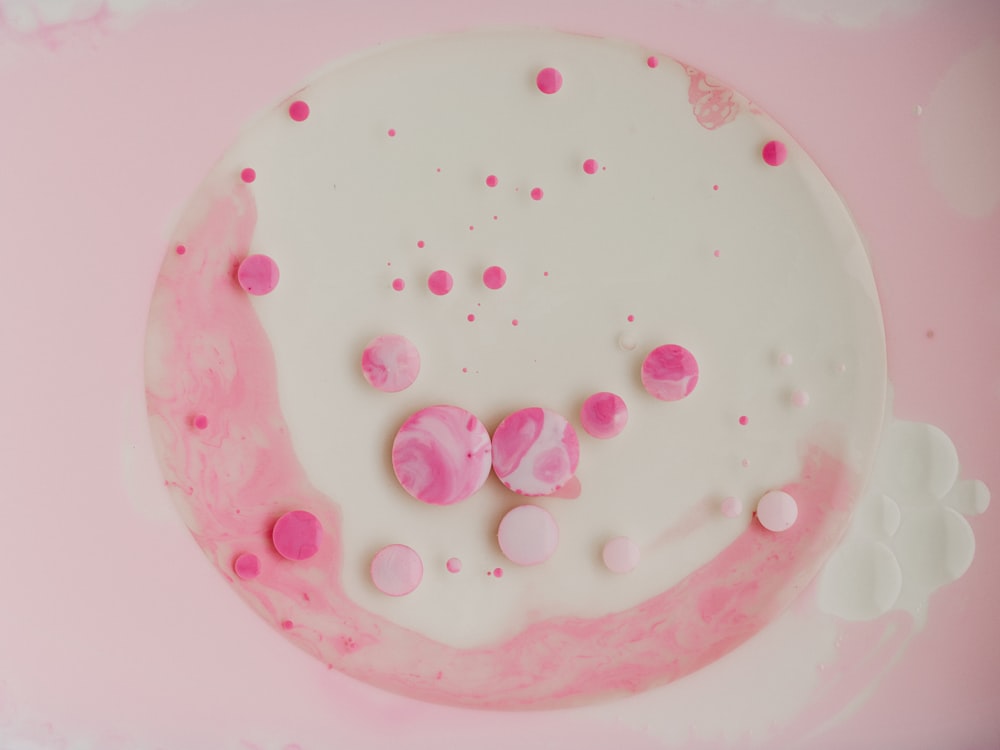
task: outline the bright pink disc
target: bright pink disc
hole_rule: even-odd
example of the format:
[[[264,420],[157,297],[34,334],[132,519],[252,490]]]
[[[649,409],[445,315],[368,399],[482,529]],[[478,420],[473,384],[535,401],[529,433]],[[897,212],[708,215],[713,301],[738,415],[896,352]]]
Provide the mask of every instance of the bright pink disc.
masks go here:
[[[447,294],[453,289],[453,278],[451,274],[444,270],[436,270],[429,275],[427,284],[430,291],[437,296],[442,296]]]
[[[791,495],[782,491],[768,491],[759,501],[756,510],[756,518],[764,528],[774,532],[781,532],[786,530],[794,524],[798,515],[797,503]]]
[[[684,347],[676,345],[665,345],[656,348],[646,357],[641,370],[641,378],[644,388],[657,399],[665,401],[674,401],[682,399],[691,393],[697,384],[699,369],[695,357]]]
[[[395,278],[392,282],[392,288],[396,291],[403,291],[405,288],[405,283],[404,279],[400,278]]]
[[[489,266],[483,273],[482,279],[485,286],[493,291],[501,288],[505,285],[507,278],[506,272],[502,267],[496,266]]]
[[[259,576],[260,570],[260,561],[256,554],[248,553],[243,553],[236,558],[233,565],[234,571],[239,578],[243,580],[251,580]]]
[[[290,118],[298,123],[305,120],[309,117],[310,109],[307,103],[300,100],[298,100],[291,103],[288,110]]]
[[[563,82],[563,75],[555,68],[548,67],[539,71],[536,77],[536,84],[539,90],[545,94],[553,94],[557,92],[561,89]]]
[[[539,187],[533,187],[530,192],[530,197],[536,201],[540,201],[544,196],[544,191]]]
[[[646,61],[649,68],[656,68],[659,64],[659,59],[655,56],[649,56]]]
[[[502,420],[493,435],[493,467],[498,477],[505,486],[518,493],[528,496],[546,496],[561,488],[576,472],[579,460],[579,443],[575,430],[564,417],[550,410],[534,407],[517,411]]]
[[[248,167],[241,170],[241,178],[243,182],[247,183],[251,183],[255,181],[256,177],[256,173],[254,169]]]
[[[496,187],[498,184],[498,179],[496,175],[491,174],[486,177],[485,184],[489,187]]]
[[[549,559],[558,545],[559,533],[558,525],[553,517],[547,510],[535,505],[523,505],[510,510],[500,522],[497,535],[500,549],[507,558],[516,564],[527,566],[539,564]]]
[[[787,148],[782,141],[772,140],[765,144],[761,151],[763,160],[770,166],[779,166],[784,163],[787,157]]]
[[[194,417],[193,421],[193,425],[196,429],[201,430],[206,430],[209,424],[209,421],[206,415],[202,414],[199,414]]]
[[[365,378],[373,387],[381,391],[391,393],[402,391],[412,385],[420,371],[420,355],[415,345],[403,336],[395,335],[385,335],[372,340],[365,349],[362,356],[362,371]]]
[[[628,420],[628,409],[623,399],[616,394],[608,392],[601,392],[592,395],[586,399],[581,409],[581,422],[584,429],[591,436],[602,439],[610,438],[619,434],[624,428]]]
[[[446,562],[446,568],[449,572],[453,573],[457,573],[461,572],[462,568],[462,562],[459,558],[451,557]]]
[[[373,558],[370,568],[371,579],[378,590],[390,596],[404,596],[415,590],[421,582],[423,573],[423,563],[417,552],[405,545],[393,544],[379,550]]]
[[[588,158],[583,163],[582,167],[584,172],[591,175],[596,173],[598,171],[599,165],[596,159]]]
[[[489,474],[491,463],[491,441],[485,426],[470,412],[455,406],[442,405],[425,408],[410,416],[398,430],[392,448],[392,463],[397,480],[410,495],[424,502],[437,505],[449,505],[465,499],[481,488]]]
[[[640,558],[640,550],[638,544],[628,537],[620,536],[609,540],[604,546],[602,552],[602,558],[607,568],[616,573],[626,573],[631,571],[638,565]]]
[[[277,552],[286,559],[298,561],[310,558],[318,552],[322,536],[322,527],[317,517],[308,511],[297,510],[286,513],[278,519],[272,530],[272,542]]]
[[[279,279],[279,270],[275,261],[267,255],[259,254],[253,254],[245,258],[238,267],[237,276],[238,282],[243,289],[250,294],[257,296],[268,294],[277,286]]]

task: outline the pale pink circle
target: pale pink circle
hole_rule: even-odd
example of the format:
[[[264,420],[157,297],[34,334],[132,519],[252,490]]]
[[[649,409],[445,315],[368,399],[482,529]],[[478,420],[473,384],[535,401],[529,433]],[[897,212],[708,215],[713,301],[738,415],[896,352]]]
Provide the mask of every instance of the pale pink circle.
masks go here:
[[[421,361],[419,353],[415,345],[403,336],[391,334],[378,337],[371,341],[363,351],[361,364],[364,377],[373,387],[383,392],[392,393],[401,391],[413,384],[419,374]]]
[[[553,94],[557,92],[561,89],[563,82],[563,77],[559,70],[551,67],[540,69],[536,77],[536,84],[539,90],[545,94]]]
[[[798,514],[797,504],[793,497],[784,491],[774,490],[766,493],[759,501],[756,510],[756,518],[764,528],[774,532],[781,532],[790,528],[796,521]]]
[[[504,574],[504,570],[500,567],[495,567],[492,572],[495,578],[502,578]]]
[[[397,131],[393,128],[389,128],[391,129],[388,129],[387,134],[389,137],[395,137]]]
[[[744,415],[739,417],[738,421],[741,426],[746,426],[749,422],[749,418]]]
[[[424,248],[425,246],[425,242],[422,240],[418,240],[417,243],[416,242],[418,248]]]
[[[692,353],[680,345],[662,345],[649,353],[643,363],[641,371],[641,378],[644,388],[657,399],[665,401],[674,401],[682,399],[691,393],[697,384],[699,372],[698,364]]]
[[[401,278],[395,278],[392,282],[392,288],[396,291],[403,291],[405,288],[405,281]]]
[[[609,392],[599,392],[588,397],[582,405],[580,417],[583,428],[591,436],[602,439],[610,438],[619,434],[627,424],[628,418],[628,409],[623,399],[616,394]]]
[[[486,177],[485,184],[489,187],[496,187],[498,183],[498,179],[496,175],[491,174]]]
[[[308,511],[297,510],[286,513],[279,518],[272,530],[272,542],[277,552],[287,559],[296,561],[310,558],[318,552],[322,536],[322,527],[317,517]]]
[[[505,417],[495,430],[493,437],[493,468],[501,482],[509,489],[527,496],[544,496],[554,493],[575,475],[579,461],[579,443],[575,430],[564,417],[547,409],[533,407],[520,410]]]
[[[426,503],[437,505],[450,505],[465,499],[480,489],[488,477],[491,465],[491,441],[485,426],[471,413],[457,406],[439,405],[425,408],[410,416],[398,430],[392,448],[392,462],[395,475],[408,494]]]
[[[798,389],[792,392],[791,399],[793,405],[800,408],[808,405],[811,399],[809,393],[803,390],[798,390]]]
[[[742,512],[743,505],[741,500],[736,497],[730,496],[723,499],[720,505],[720,510],[723,515],[729,518],[734,518],[739,516]]]
[[[239,578],[243,580],[251,580],[257,577],[260,573],[260,561],[256,554],[248,553],[241,553],[235,560],[233,566],[234,571]]]
[[[542,199],[544,195],[544,191],[539,187],[533,187],[530,192],[530,196],[533,200],[538,201]]]
[[[427,284],[430,291],[437,296],[442,296],[447,294],[453,289],[453,277],[448,271],[442,270],[436,270],[429,275]]]
[[[507,512],[499,524],[497,535],[499,545],[502,552],[510,561],[523,566],[537,565],[549,559],[555,551],[559,538],[559,530],[556,521],[548,511],[536,505],[521,505]]]
[[[467,321],[470,322],[474,322],[476,318],[474,314],[470,313],[467,316]]]
[[[787,157],[787,147],[783,142],[776,140],[771,140],[764,145],[761,152],[763,160],[770,166],[779,166],[784,163]]]
[[[390,596],[405,596],[415,590],[420,584],[423,574],[423,563],[418,553],[410,547],[398,543],[383,548],[376,553],[370,565],[370,575],[373,583],[379,591]]]
[[[646,61],[649,68],[656,68],[660,62],[656,56],[649,56]]]
[[[484,285],[491,290],[497,290],[501,288],[505,285],[507,278],[506,270],[499,266],[490,266],[484,270],[482,278]]]
[[[602,559],[608,569],[616,573],[627,573],[631,571],[638,565],[640,558],[640,549],[637,543],[628,537],[620,536],[610,539],[604,546],[602,552]]]
[[[457,573],[461,572],[462,568],[462,561],[458,558],[449,558],[446,562],[446,568],[449,572],[453,573]]]
[[[304,101],[296,100],[289,105],[288,112],[292,120],[299,122],[306,120],[309,117],[310,111],[308,104]]]
[[[585,173],[590,175],[595,174],[598,170],[599,166],[598,161],[592,158],[588,158],[582,163],[582,168]]]
[[[256,177],[256,173],[254,169],[247,167],[242,170],[240,175],[243,182],[247,183],[251,183],[255,181]]]
[[[278,285],[280,275],[278,267],[275,261],[267,255],[259,254],[254,254],[246,257],[239,265],[237,273],[237,281],[243,289],[250,294],[257,296],[268,294]]]
[[[199,414],[194,417],[193,422],[193,426],[199,430],[204,430],[208,428],[209,421],[206,415],[202,414]]]

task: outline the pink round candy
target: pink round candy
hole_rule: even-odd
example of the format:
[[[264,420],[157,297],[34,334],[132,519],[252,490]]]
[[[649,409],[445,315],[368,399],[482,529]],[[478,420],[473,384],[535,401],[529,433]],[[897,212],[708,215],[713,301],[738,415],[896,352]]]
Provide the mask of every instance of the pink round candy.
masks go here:
[[[429,275],[427,284],[430,291],[437,296],[442,296],[447,294],[453,289],[453,278],[451,274],[444,270],[436,270]]]
[[[559,536],[558,526],[554,518],[547,510],[535,505],[522,505],[511,510],[501,520],[497,534],[500,549],[507,558],[518,565],[528,566],[542,563],[549,559],[557,547]]]
[[[417,348],[405,337],[397,335],[385,335],[372,340],[365,349],[362,356],[362,371],[365,378],[373,387],[381,391],[391,393],[402,391],[412,385],[419,373],[421,361]]]
[[[610,438],[619,434],[624,428],[628,420],[628,409],[623,399],[616,394],[608,392],[601,392],[588,397],[583,404],[580,415],[583,428],[591,436],[602,439]]]
[[[557,92],[561,89],[563,82],[562,74],[555,68],[548,67],[539,71],[536,77],[536,84],[539,90],[545,94],[553,94]]]
[[[734,518],[739,516],[742,512],[742,501],[736,497],[731,496],[723,499],[720,506],[721,513],[728,518]]]
[[[491,290],[497,290],[501,288],[505,285],[507,278],[506,270],[499,266],[491,266],[484,270],[482,278],[484,285]]]
[[[493,467],[498,477],[505,486],[518,493],[528,496],[543,496],[551,494],[562,487],[576,472],[579,460],[579,442],[575,431],[565,418],[550,410],[534,407],[517,411],[503,419],[493,434]]]
[[[640,557],[640,550],[638,544],[628,537],[620,536],[609,540],[604,546],[602,552],[602,558],[607,568],[616,573],[626,573],[632,571],[638,564]]]
[[[275,261],[267,255],[259,254],[253,254],[245,258],[238,267],[237,276],[238,282],[243,289],[250,294],[258,296],[268,294],[277,286],[279,279],[279,270]]]
[[[491,463],[491,445],[489,435],[485,427],[473,414],[456,406],[440,405],[423,409],[410,416],[397,432],[392,449],[392,463],[396,477],[408,494],[424,502],[437,505],[450,505],[465,499],[481,488],[489,474]]]
[[[371,579],[378,590],[390,596],[404,596],[415,590],[421,582],[423,573],[423,563],[417,552],[405,545],[393,544],[379,550],[373,558],[370,568]]]
[[[272,541],[277,553],[289,560],[298,561],[310,558],[318,552],[322,535],[322,527],[317,517],[308,511],[297,510],[286,513],[279,518],[272,530]]]
[[[770,166],[779,166],[784,163],[787,157],[787,148],[783,142],[776,140],[772,140],[765,144],[761,151],[763,160]]]
[[[248,553],[241,553],[235,560],[233,565],[234,571],[239,578],[243,580],[251,580],[257,577],[260,573],[260,561],[256,554]]]
[[[650,352],[643,363],[641,371],[641,378],[644,388],[657,399],[665,401],[674,401],[682,399],[691,393],[697,384],[699,369],[695,357],[684,347],[676,345],[663,345]]]
[[[307,119],[310,113],[310,109],[308,105],[305,101],[298,100],[291,103],[288,109],[288,112],[291,119],[297,122],[301,122]]]
[[[782,491],[774,490],[766,493],[759,501],[756,510],[757,519],[764,528],[774,532],[781,532],[786,530],[794,524],[798,516],[797,504],[792,496]]]

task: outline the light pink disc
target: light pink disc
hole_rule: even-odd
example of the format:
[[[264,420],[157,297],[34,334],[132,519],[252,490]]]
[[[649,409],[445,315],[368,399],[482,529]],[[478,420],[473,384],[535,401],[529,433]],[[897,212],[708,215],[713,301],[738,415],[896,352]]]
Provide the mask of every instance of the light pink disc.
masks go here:
[[[535,505],[522,505],[511,510],[501,520],[497,535],[500,549],[507,558],[516,564],[527,566],[539,564],[549,559],[557,547],[559,536],[558,526],[554,518],[547,510]]]
[[[419,373],[421,360],[417,348],[405,337],[397,335],[385,335],[372,340],[365,349],[362,356],[362,371],[365,378],[373,387],[381,391],[391,393],[402,391],[412,385]]]
[[[643,363],[641,371],[641,380],[646,390],[657,399],[665,401],[674,401],[682,399],[691,393],[697,384],[699,372],[698,364],[694,356],[684,347],[676,345],[663,345],[650,352]]]
[[[616,394],[608,392],[601,392],[592,395],[586,399],[581,409],[581,422],[584,429],[591,436],[602,439],[610,438],[619,434],[624,428],[628,420],[628,409],[623,399]]]
[[[770,166],[779,166],[784,163],[787,157],[787,147],[782,141],[772,140],[765,144],[761,151],[763,160]]]
[[[462,562],[459,558],[451,557],[446,562],[446,568],[449,572],[453,573],[457,573],[461,572],[462,568]]]
[[[260,561],[256,554],[248,553],[241,553],[235,560],[233,565],[234,571],[239,578],[243,580],[251,580],[259,576],[260,570]]]
[[[611,539],[604,546],[602,552],[602,558],[607,568],[616,573],[627,573],[631,571],[638,565],[640,557],[640,550],[638,544],[628,537],[620,536]]]
[[[534,407],[517,411],[503,419],[494,432],[493,441],[493,467],[498,477],[505,486],[518,493],[528,496],[543,496],[552,494],[572,478],[577,469],[579,460],[579,443],[575,430],[564,417],[550,410]]]
[[[405,545],[393,544],[379,550],[373,558],[370,568],[371,579],[378,590],[390,596],[404,596],[415,590],[421,582],[423,573],[423,563],[417,552]]]
[[[582,167],[585,173],[590,175],[594,174],[598,171],[599,165],[596,159],[588,158],[583,162]]]
[[[764,528],[774,532],[781,532],[790,528],[796,521],[798,514],[797,504],[793,497],[787,493],[775,490],[767,492],[759,501],[756,510],[757,519]]]
[[[501,288],[505,285],[507,278],[506,270],[499,266],[491,266],[484,270],[482,278],[484,285],[491,290],[497,290]]]
[[[253,254],[245,258],[238,267],[237,278],[240,285],[247,293],[254,295],[264,295],[269,293],[277,286],[279,279],[279,270],[275,261],[267,255],[259,254]]]
[[[312,557],[318,552],[322,536],[322,527],[317,517],[308,511],[298,510],[286,513],[278,519],[272,530],[272,542],[277,552],[287,559],[295,561],[304,560]]]
[[[539,71],[536,77],[536,84],[539,90],[545,94],[553,94],[557,92],[561,89],[563,82],[563,77],[559,70],[549,67]]]
[[[730,496],[723,499],[720,506],[720,510],[723,515],[729,518],[734,518],[739,516],[742,512],[743,507],[742,502],[738,497]]]
[[[397,480],[410,495],[424,502],[437,505],[449,505],[465,499],[481,488],[489,474],[491,463],[491,441],[485,426],[470,412],[455,406],[439,405],[423,409],[410,416],[398,430],[392,448],[392,463]]]

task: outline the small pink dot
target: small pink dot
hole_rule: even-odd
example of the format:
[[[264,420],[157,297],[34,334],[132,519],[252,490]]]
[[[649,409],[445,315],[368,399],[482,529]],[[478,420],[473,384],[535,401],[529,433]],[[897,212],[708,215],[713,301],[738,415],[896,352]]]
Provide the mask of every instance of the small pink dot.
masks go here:
[[[289,107],[288,112],[291,119],[297,122],[301,122],[305,120],[309,117],[310,111],[308,104],[304,101],[296,100]]]
[[[237,280],[241,287],[250,294],[258,296],[267,294],[274,290],[278,283],[280,274],[276,262],[267,255],[259,254],[253,254],[246,257],[239,265],[237,272]]]
[[[713,254],[716,258],[720,257],[721,254],[719,250],[715,250]]]
[[[659,63],[657,56],[649,56],[646,62],[649,68],[656,68]]]
[[[549,276],[549,272],[548,271],[544,271],[543,274],[544,277],[548,277]]]
[[[418,240],[417,243],[416,242],[418,248],[424,248],[425,246],[425,242],[422,240]]]
[[[439,167],[437,167],[436,170],[437,173],[441,173],[442,171],[443,170]]]
[[[446,563],[446,569],[451,573],[459,573],[462,569],[462,563],[460,559],[452,557],[448,559]]]
[[[396,291],[403,291],[405,287],[405,281],[401,278],[397,278],[392,281],[392,288]]]
[[[432,293],[438,296],[442,296],[447,294],[453,289],[453,276],[448,272],[440,269],[431,273],[427,281],[428,288]]]
[[[283,620],[281,623],[281,627],[285,630],[289,630],[294,627],[294,623],[290,620]]]
[[[627,317],[627,321],[630,322],[634,322],[635,318],[635,316],[631,314],[630,313]]]
[[[563,82],[563,76],[557,69],[549,67],[539,71],[536,77],[536,83],[538,90],[545,94],[553,94],[557,92],[561,89]]]
[[[765,144],[761,152],[763,160],[770,166],[779,166],[784,163],[787,157],[787,148],[782,141],[772,140]]]
[[[243,182],[247,183],[251,183],[255,181],[256,177],[256,173],[254,169],[247,167],[242,170],[240,175]]]
[[[745,416],[740,416],[738,421],[740,425],[745,426],[747,425],[749,421],[748,417],[744,415]]]
[[[175,247],[176,254],[180,255],[184,255],[185,254],[187,249],[185,245],[181,244],[180,244]]]
[[[714,191],[718,191],[719,190],[719,186],[720,185],[716,184],[712,186]]]
[[[501,288],[505,285],[507,278],[506,270],[499,266],[490,266],[483,271],[482,280],[486,287],[492,290],[497,290]]]
[[[467,321],[470,322],[474,322],[476,318],[475,319],[475,315],[471,313],[467,315]]]
[[[497,219],[498,221],[498,217],[497,215],[493,215],[492,219],[496,221]]]
[[[393,128],[389,128],[391,129],[388,129],[387,134],[389,137],[395,137],[397,131]]]
[[[250,580],[256,578],[260,572],[260,561],[256,554],[248,553],[241,553],[235,560],[233,565],[234,571],[239,578],[243,580]]]
[[[536,201],[540,201],[543,197],[544,193],[542,189],[538,187],[534,187],[530,192],[530,197]]]
[[[194,418],[193,423],[196,428],[200,430],[205,430],[208,426],[209,422],[207,416],[202,414],[199,414]]]
[[[511,324],[516,327],[517,326],[519,325],[519,320],[517,319],[513,319]]]
[[[502,568],[498,567],[492,571],[495,578],[502,578],[504,574],[504,572]]]
[[[474,231],[474,225],[469,225],[469,231]]]
[[[486,177],[485,184],[489,187],[496,187],[498,183],[498,179],[496,175],[491,174]]]
[[[584,172],[591,175],[596,173],[598,170],[598,162],[592,158],[587,158],[583,163],[582,167]]]

